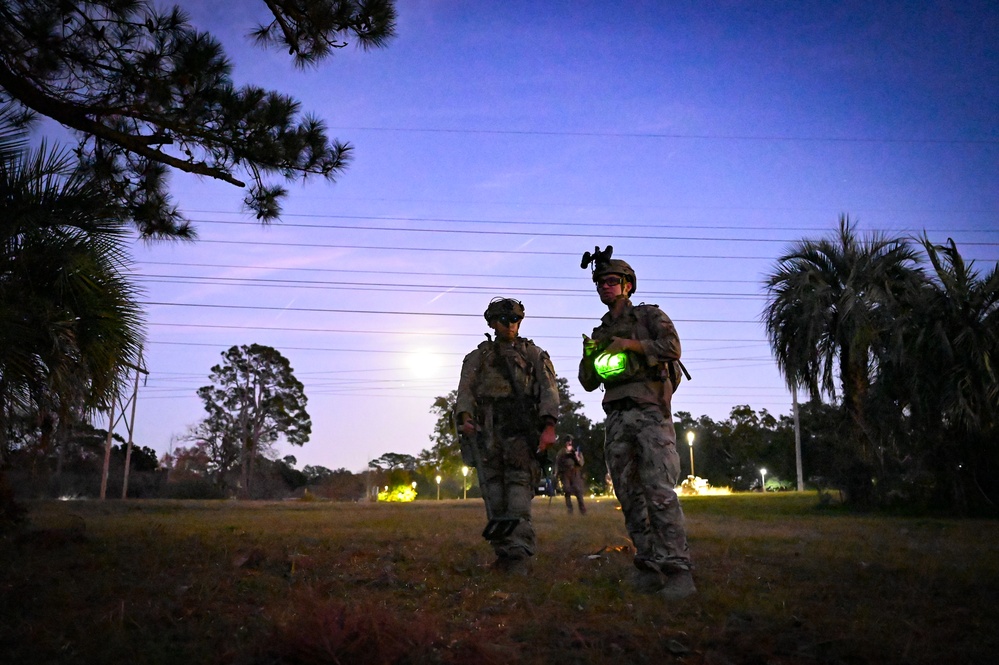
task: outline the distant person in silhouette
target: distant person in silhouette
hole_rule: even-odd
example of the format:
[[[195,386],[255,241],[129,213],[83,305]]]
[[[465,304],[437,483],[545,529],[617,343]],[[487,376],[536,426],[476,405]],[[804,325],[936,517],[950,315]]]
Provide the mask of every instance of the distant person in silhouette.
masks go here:
[[[572,498],[575,497],[580,514],[586,514],[586,507],[584,502],[585,484],[584,473],[584,457],[582,451],[576,448],[572,436],[565,436],[565,448],[557,454],[555,463],[559,481],[564,492],[567,511],[571,516],[573,512]]]

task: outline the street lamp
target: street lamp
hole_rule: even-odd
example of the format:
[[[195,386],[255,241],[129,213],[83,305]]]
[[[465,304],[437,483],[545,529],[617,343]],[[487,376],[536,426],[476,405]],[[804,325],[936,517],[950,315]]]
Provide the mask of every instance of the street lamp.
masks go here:
[[[688,429],[686,436],[690,453],[690,461],[691,477],[695,477],[694,466],[694,454],[693,447],[695,436],[694,431]]]
[[[436,476],[437,492],[437,500],[440,500],[440,486],[442,478],[439,474]]]
[[[761,491],[765,492],[765,476],[767,472],[766,468],[761,468],[760,471],[762,482],[762,486]]]
[[[467,498],[467,477],[470,469],[466,466],[462,466],[463,484],[463,500]]]

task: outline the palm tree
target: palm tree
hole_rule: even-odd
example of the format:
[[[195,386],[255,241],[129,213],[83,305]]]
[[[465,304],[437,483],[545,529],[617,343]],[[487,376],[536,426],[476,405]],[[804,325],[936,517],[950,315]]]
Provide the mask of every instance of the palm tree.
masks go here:
[[[999,359],[999,265],[982,278],[972,265],[965,263],[952,239],[945,245],[934,245],[925,234],[919,239],[932,267],[931,278],[911,297],[908,316],[900,321],[900,341],[885,368],[890,374],[895,401],[906,406],[911,417],[911,431],[927,473],[935,476],[936,500],[948,502],[952,508],[963,513],[972,504],[992,504],[992,512],[999,496],[999,484],[994,479],[999,471]]]
[[[0,108],[0,207],[5,213],[0,232],[0,426],[0,455],[7,449],[8,424],[15,413],[34,413],[45,445],[62,419],[63,425],[81,412],[108,409],[130,364],[135,365],[142,340],[142,320],[135,289],[125,277],[129,259],[123,248],[128,229],[120,208],[110,205],[96,183],[69,168],[74,163],[66,154],[48,151],[44,145],[36,151],[27,150],[10,107]]]
[[[865,413],[865,405],[873,373],[888,340],[896,304],[902,296],[922,280],[917,264],[918,256],[905,239],[892,239],[877,233],[859,239],[848,216],[840,216],[838,233],[832,238],[800,241],[778,260],[775,269],[766,282],[769,299],[762,318],[779,368],[791,389],[806,385],[813,400],[818,400],[823,393],[835,398],[837,371],[844,408],[853,426],[858,459],[863,465],[879,473],[881,465]]]

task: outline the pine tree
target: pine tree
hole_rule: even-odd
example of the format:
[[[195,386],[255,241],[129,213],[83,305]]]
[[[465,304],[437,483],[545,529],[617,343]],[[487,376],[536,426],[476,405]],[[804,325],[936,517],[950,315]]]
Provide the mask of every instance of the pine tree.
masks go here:
[[[304,445],[309,439],[311,432],[311,419],[306,410],[307,399],[303,384],[295,378],[293,370],[288,360],[274,348],[256,344],[232,347],[223,354],[224,362],[212,367],[210,378],[213,384],[197,389],[208,415],[205,421],[207,427],[238,443],[240,454],[241,480],[241,496],[250,496],[250,485],[256,459],[281,437],[292,445]]]
[[[143,236],[193,238],[195,232],[178,211],[169,192],[167,176],[171,168],[249,188],[243,203],[263,222],[278,218],[286,189],[270,178],[297,180],[313,176],[333,181],[348,163],[352,147],[329,136],[322,120],[301,110],[300,103],[289,96],[250,85],[237,87],[231,78],[232,66],[218,41],[211,34],[194,29],[182,9],[157,10],[146,0],[0,0],[0,102],[14,101],[30,114],[48,117],[72,131],[78,139],[76,152],[81,170],[97,176],[113,201],[120,202]],[[297,67],[315,66],[352,39],[362,48],[380,47],[395,34],[394,0],[265,0],[273,20],[258,26],[251,36],[261,46],[287,48]]]

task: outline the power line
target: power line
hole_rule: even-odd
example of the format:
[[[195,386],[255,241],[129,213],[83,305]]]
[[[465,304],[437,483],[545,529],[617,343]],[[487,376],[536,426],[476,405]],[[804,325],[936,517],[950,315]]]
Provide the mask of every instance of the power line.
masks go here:
[[[758,212],[828,212],[835,209],[836,213],[844,212],[839,205],[815,206],[783,206],[685,205],[671,205],[643,204],[623,202],[603,203],[572,201],[573,202],[529,201],[520,199],[509,201],[396,197],[366,197],[337,195],[333,196],[313,196],[313,200],[333,200],[344,202],[410,203],[479,206],[512,206],[520,210],[526,207],[557,208],[570,208],[574,211],[591,208],[619,210],[717,211]],[[866,213],[911,214],[996,214],[999,210],[980,208],[938,208],[922,206],[909,208],[865,206],[853,206]],[[242,214],[228,210],[220,211],[189,209],[190,213],[203,213]],[[815,231],[814,227],[781,227],[787,230]],[[282,213],[282,217],[303,216],[307,217],[316,216],[306,213]],[[993,232],[969,228],[966,232]],[[941,231],[941,229],[926,228],[927,231]],[[911,231],[920,229],[900,229]]]
[[[580,221],[564,222],[534,219],[510,220],[442,217],[388,216],[300,213],[282,213],[282,220],[286,218],[335,219],[378,221],[431,222],[509,226],[540,225],[554,227],[569,227],[624,228],[628,229],[655,228],[739,231],[777,231],[819,233],[826,235],[833,233],[833,229],[818,229],[814,227],[781,225],[779,229],[773,227],[695,223],[673,223],[657,222],[653,223],[602,221]],[[870,231],[890,234],[905,233],[999,233],[999,229],[922,228],[871,228]],[[231,224],[260,227],[260,222],[245,220],[191,219],[200,224]],[[240,212],[222,210],[190,210],[189,213],[244,215]],[[326,225],[295,224],[282,221],[280,227],[326,228]],[[999,211],[981,211],[995,214]]]
[[[236,330],[254,330],[268,332],[281,332],[353,334],[370,334],[411,336],[426,336],[430,334],[435,337],[447,336],[458,337],[471,337],[482,338],[481,333],[463,333],[440,331],[429,333],[425,331],[397,331],[362,329],[285,327],[238,325],[204,324],[192,324],[165,322],[148,322],[148,326],[205,329]],[[691,342],[755,343],[766,343],[762,340],[741,338],[690,338],[684,337],[684,341]],[[553,335],[531,336],[535,339],[568,340],[578,340],[578,335],[563,336]]]
[[[923,145],[934,144],[963,145],[999,145],[998,139],[933,139],[817,136],[713,134],[635,132],[617,132],[534,130],[466,129],[438,128],[351,126],[337,126],[330,129],[346,131],[363,131],[409,133],[470,134],[493,135],[538,136],[606,138],[630,138],[655,139],[728,141],[834,143],[875,143]]]
[[[409,356],[413,354],[412,350],[378,349],[358,349],[353,347],[347,348],[323,347],[303,347],[282,345],[280,351],[297,351],[343,353],[385,354],[404,355]],[[771,356],[714,358],[701,355],[692,361],[700,364],[716,362],[771,361]],[[171,342],[163,341],[156,344],[189,347],[201,347],[218,348],[223,345],[201,342]],[[445,356],[464,357],[468,351],[434,351],[433,356]],[[564,359],[578,359],[574,356],[555,356]],[[299,374],[304,377],[310,373]]]
[[[527,256],[531,255],[550,256],[570,256],[578,258],[580,252],[571,252],[548,250],[529,250],[525,249],[507,250],[493,248],[485,249],[429,247],[417,247],[335,244],[310,242],[250,241],[199,239],[199,243],[209,244],[292,247],[311,248],[409,252],[428,252]],[[674,259],[714,259],[737,260],[774,261],[773,256],[699,255],[686,252],[674,254],[644,254],[630,251],[628,258]]]
[[[219,283],[235,287],[260,287],[313,289],[320,290],[351,290],[408,293],[413,292],[434,293],[443,290],[459,293],[478,294],[500,290],[499,286],[478,286],[447,284],[409,284],[333,281],[297,280],[270,278],[256,278],[205,276],[196,277],[175,275],[149,274],[135,274],[139,281],[147,283],[200,284]],[[643,292],[644,297],[662,296],[678,299],[701,298],[715,299],[719,298],[756,300],[766,298],[763,294],[702,292],[657,291]],[[593,289],[568,289],[532,287],[517,287],[513,289],[504,289],[509,294],[526,294],[560,296],[592,297]]]
[[[167,261],[161,261],[138,259],[136,264],[213,268],[254,270],[258,271],[305,272],[363,274],[406,276],[429,276],[442,277],[441,273],[426,271],[404,271],[300,267],[294,266],[284,267],[237,264],[198,263]],[[718,283],[739,284],[746,283],[748,280],[665,278],[643,277],[643,283],[667,282],[674,283]],[[582,275],[573,278],[562,275],[512,275],[504,275],[504,279],[536,281],[540,278],[546,280],[566,280],[576,282],[586,278]],[[448,273],[444,276],[458,278],[495,278],[496,274],[470,273]]]
[[[441,317],[481,318],[482,314],[468,313],[422,312],[391,310],[372,310],[325,308],[316,308],[281,306],[232,305],[226,304],[198,303],[175,303],[148,301],[140,301],[140,305],[151,306],[190,307],[194,308],[289,312],[355,314],[390,315]],[[673,319],[674,322],[691,323],[760,323],[755,320],[720,319]],[[593,317],[583,316],[568,316],[536,315],[532,319],[555,320],[593,321]]]
[[[544,232],[534,229],[527,231],[505,231],[460,229],[371,226],[338,224],[308,224],[286,223],[281,226],[287,228],[317,228],[333,230],[347,230],[373,232],[391,232],[474,235],[554,238],[591,238],[597,234],[587,233]],[[728,237],[722,238],[695,236],[675,236],[633,235],[614,233],[614,239],[633,239],[649,241],[691,242],[756,243],[784,244],[800,242],[801,238],[788,239]],[[192,220],[200,224],[234,225],[245,226],[259,226],[259,223],[246,221]],[[963,242],[962,245],[973,246],[999,246],[999,242]],[[604,228],[605,224],[573,224],[573,226],[593,226]],[[378,221],[386,219],[406,219],[404,218],[362,218]]]

